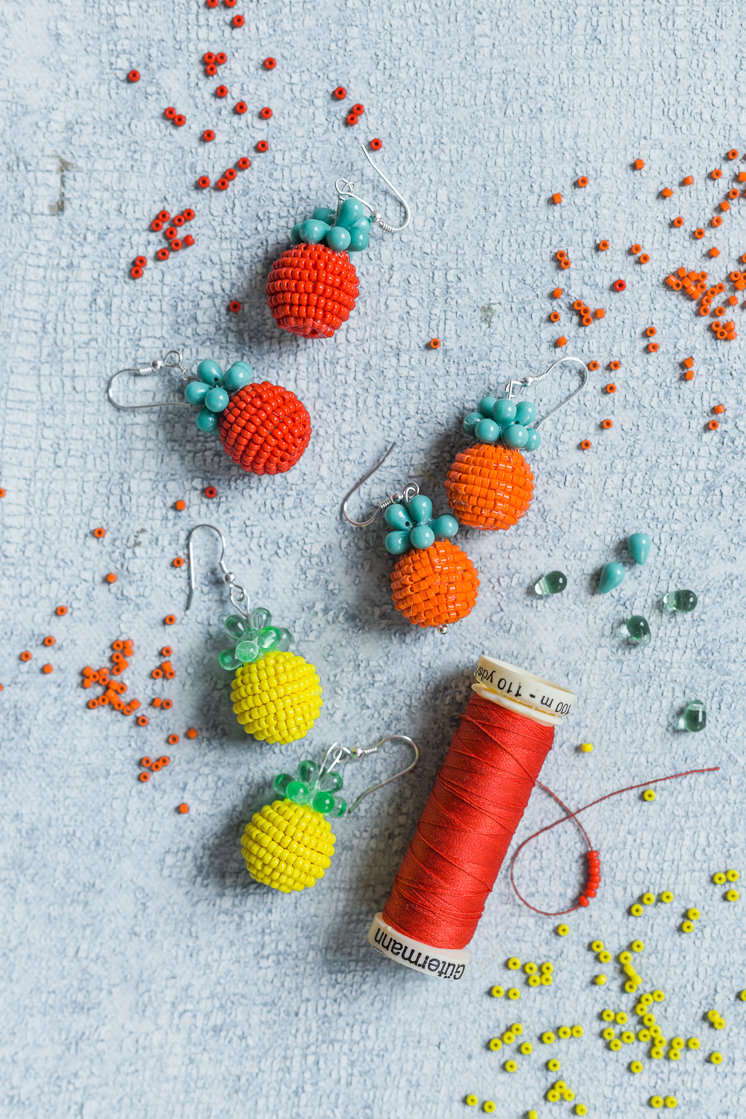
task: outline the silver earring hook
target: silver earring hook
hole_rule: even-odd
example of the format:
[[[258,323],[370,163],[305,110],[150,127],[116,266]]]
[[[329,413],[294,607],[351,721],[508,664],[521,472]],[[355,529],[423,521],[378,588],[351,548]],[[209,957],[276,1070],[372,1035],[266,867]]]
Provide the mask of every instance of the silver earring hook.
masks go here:
[[[224,561],[225,549],[225,540],[221,531],[211,524],[200,524],[191,529],[187,539],[187,543],[189,574],[189,590],[186,607],[187,612],[190,609],[196,589],[196,573],[193,550],[193,535],[200,529],[208,529],[214,532],[219,537],[221,544],[221,554],[218,561],[218,566],[222,573],[224,582],[229,585],[229,594],[232,605],[248,619],[250,599],[248,594],[243,587],[236,583],[234,574],[229,571]]]
[[[384,221],[375,208],[354,193],[355,187],[354,182],[341,177],[336,180],[335,187],[338,196],[337,215],[339,211],[339,203],[346,198],[354,198],[359,201],[369,209],[374,220],[384,232],[393,233],[400,232],[407,227],[411,219],[411,211],[407,201],[375,163],[361,141],[360,146],[366,158],[375,171],[397,197],[404,208],[406,216],[403,224],[398,227],[394,227]]]
[[[419,493],[418,483],[410,482],[405,485],[402,492],[398,492],[380,502],[374,513],[366,520],[359,522],[355,521],[348,515],[347,508],[348,501],[364,482],[376,472],[386,460],[396,446],[395,440],[384,455],[350,490],[343,499],[341,510],[343,517],[352,525],[356,527],[365,527],[373,523],[383,510],[396,503],[407,502]]]
[[[139,367],[123,369],[114,374],[108,382],[106,393],[111,404],[119,410],[144,410],[175,406],[190,408],[189,404],[183,401],[169,401],[138,405],[123,405],[112,397],[112,387],[117,378],[125,374],[136,376],[146,376],[160,371],[164,369],[177,369],[181,371],[184,381],[188,378],[189,370],[182,365],[182,356],[179,350],[170,350],[163,359],[157,359],[150,363]]]
[[[567,356],[557,360],[544,372],[534,377],[530,376],[524,379],[512,379],[506,384],[505,389],[508,399],[512,399],[515,391],[519,388],[527,387],[542,380],[552,372],[559,365],[569,362],[575,363],[581,367],[581,382],[578,387],[543,417],[531,426],[536,430],[549,418],[566,405],[585,387],[588,377],[588,368],[582,360],[574,357]]]
[[[376,753],[386,743],[393,740],[403,741],[413,750],[413,761],[406,767],[397,773],[372,786],[362,793],[347,810],[347,816],[369,795],[410,772],[417,765],[419,758],[419,749],[412,739],[407,736],[399,734],[392,734],[383,738],[375,746],[364,748],[349,748],[336,741],[327,750],[320,767],[318,781],[326,774],[331,772],[336,766],[341,766],[352,760],[358,760]],[[328,765],[330,755],[332,759]]]

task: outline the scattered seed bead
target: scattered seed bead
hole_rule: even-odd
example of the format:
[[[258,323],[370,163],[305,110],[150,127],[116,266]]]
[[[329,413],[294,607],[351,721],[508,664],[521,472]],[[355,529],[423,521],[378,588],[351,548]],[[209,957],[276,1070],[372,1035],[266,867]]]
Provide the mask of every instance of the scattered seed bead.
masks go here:
[[[521,998],[520,991],[515,988],[510,988],[507,992],[507,996],[511,1001],[515,1001]]]
[[[559,1038],[563,1039],[567,1039],[571,1037],[571,1031],[570,1027],[560,1026],[557,1031]]]
[[[603,951],[605,946],[603,941],[599,940],[594,940],[591,944],[591,950],[594,952],[598,952]]]
[[[566,924],[562,924],[557,927],[556,931],[559,936],[567,936],[569,933],[569,928]]]
[[[527,975],[534,975],[538,972],[538,968],[536,964],[532,962],[530,962],[524,965],[524,970]]]
[[[105,579],[108,583],[112,584],[117,581],[117,576],[113,573],[108,573],[105,577]]]
[[[709,1060],[712,1064],[719,1065],[722,1063],[723,1059],[722,1055],[718,1051],[710,1053]]]
[[[506,966],[511,970],[519,970],[521,966],[521,962],[518,958],[515,957],[508,959]]]
[[[632,942],[631,946],[632,950],[636,953],[640,953],[644,951],[644,942],[638,939]]]
[[[232,25],[237,28],[242,28],[245,24],[245,17],[240,14],[236,14],[232,19]]]
[[[210,185],[210,180],[208,176],[201,176],[197,181],[197,185],[202,189],[207,189]]]
[[[483,1111],[487,1113],[493,1113],[496,1109],[496,1104],[491,1100],[486,1100],[483,1105]]]
[[[187,803],[182,803],[178,806],[178,810],[181,814],[185,814],[189,812],[189,807]]]
[[[651,893],[646,893],[642,895],[641,900],[644,905],[648,906],[654,904],[655,900],[655,895]]]
[[[631,1072],[635,1074],[638,1074],[643,1071],[643,1064],[638,1061],[631,1062],[629,1067]]]
[[[555,1036],[553,1032],[549,1031],[545,1031],[541,1036],[542,1043],[547,1044],[552,1044],[555,1040]]]
[[[533,1045],[529,1042],[525,1042],[520,1045],[520,1052],[525,1056],[530,1055],[533,1051]]]
[[[596,985],[603,986],[607,981],[607,977],[601,974],[596,976],[593,981]]]
[[[613,1051],[617,1051],[621,1050],[622,1046],[622,1042],[618,1039],[614,1038],[609,1043],[609,1048]]]
[[[579,1116],[587,1116],[587,1106],[581,1103],[575,1104],[575,1114]]]
[[[593,751],[593,744],[589,743],[583,743],[580,747],[581,752],[589,753]]]
[[[654,790],[650,789],[644,791],[643,795],[643,799],[647,802],[653,802],[656,798],[656,794]]]
[[[738,871],[732,869],[727,871],[725,876],[727,881],[732,882],[738,881],[740,876]]]
[[[545,962],[541,964],[541,970],[542,974],[552,974],[554,969],[553,970],[553,965],[549,962]]]
[[[649,1013],[644,1016],[643,1020],[644,1024],[647,1028],[652,1029],[656,1024],[656,1020],[654,1014]]]
[[[558,1090],[554,1088],[550,1088],[546,1094],[546,1098],[548,1102],[559,1102],[561,1098],[561,1094]]]
[[[739,892],[733,889],[727,891],[725,897],[730,902],[734,902],[738,900],[740,896]]]
[[[665,995],[663,991],[659,989],[652,991],[652,997],[655,1002],[661,1002],[665,1000]]]
[[[225,85],[221,85],[216,88],[215,93],[216,97],[221,98],[221,99],[226,97],[228,93],[228,89]]]
[[[489,1048],[493,1051],[499,1051],[502,1047],[502,1042],[500,1038],[492,1038],[489,1043]]]
[[[198,731],[194,728],[189,728],[186,733],[186,736],[190,739],[194,739],[198,737]]]
[[[602,1036],[606,1041],[610,1041],[614,1039],[616,1035],[614,1029],[611,1027],[606,1027],[602,1032]]]
[[[372,150],[377,151],[381,150],[382,146],[382,142],[379,138],[375,138],[371,140],[369,145]]]
[[[660,900],[665,903],[671,903],[674,899],[674,894],[669,891],[664,891],[660,896]]]
[[[490,993],[493,997],[502,997],[504,993],[503,987],[499,986],[492,986]]]
[[[642,916],[644,912],[643,906],[637,903],[630,906],[630,911],[631,915],[636,916]]]
[[[256,145],[256,150],[263,153],[268,151],[269,146],[267,141],[259,141]]]
[[[504,1067],[507,1072],[512,1073],[517,1070],[517,1063],[513,1060],[509,1060],[505,1062]]]
[[[615,1018],[614,1012],[610,1009],[604,1009],[601,1014],[601,1016],[604,1021],[613,1022]]]
[[[604,251],[608,250],[609,246],[609,240],[601,240],[598,244],[598,251]]]
[[[584,450],[590,449],[592,445],[590,440],[585,439],[580,444],[580,448]]]
[[[205,142],[212,142],[215,138],[215,131],[208,129],[202,132],[202,140]]]
[[[700,915],[700,911],[695,908],[691,908],[686,911],[687,918],[691,921],[695,921],[699,919]]]
[[[591,371],[596,371],[600,368],[599,362],[594,360],[588,363],[588,369]]]
[[[650,1032],[646,1029],[642,1028],[644,1029],[639,1030],[637,1036],[638,1040],[644,1043],[646,1043],[650,1040],[651,1036]]]
[[[598,953],[598,961],[602,963],[607,963],[611,962],[612,958],[611,953],[605,950]]]
[[[554,193],[552,196],[552,202],[556,205],[561,203],[562,197],[560,193]]]
[[[559,1060],[553,1058],[546,1062],[546,1066],[549,1071],[555,1072],[560,1071],[561,1066]]]
[[[584,1034],[583,1026],[579,1025],[576,1025],[571,1028],[571,1033],[573,1038],[582,1038]]]
[[[148,719],[145,715],[140,715],[136,720],[137,725],[144,726],[148,725]]]
[[[509,1030],[505,1030],[502,1036],[502,1040],[504,1044],[512,1044],[515,1040],[515,1035]]]
[[[690,1049],[695,1050],[699,1049],[700,1045],[699,1039],[695,1037],[692,1037],[687,1040],[687,1047]]]
[[[664,1055],[664,1051],[661,1047],[656,1045],[651,1049],[649,1054],[652,1059],[657,1060],[661,1060]]]

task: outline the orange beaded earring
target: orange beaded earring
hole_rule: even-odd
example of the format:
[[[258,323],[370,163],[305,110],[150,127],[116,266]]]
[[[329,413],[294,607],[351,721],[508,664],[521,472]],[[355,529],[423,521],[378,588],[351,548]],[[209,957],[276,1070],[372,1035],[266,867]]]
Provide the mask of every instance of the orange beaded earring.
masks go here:
[[[466,432],[476,437],[479,442],[457,455],[445,482],[451,508],[459,521],[467,526],[489,530],[506,529],[515,524],[528,510],[534,491],[534,476],[520,449],[531,451],[539,448],[541,437],[538,428],[582,390],[587,382],[588,371],[581,359],[563,356],[539,376],[510,380],[505,387],[506,396],[499,399],[487,395],[479,402],[478,410],[467,415],[463,425]],[[512,401],[516,390],[541,381],[558,366],[569,361],[581,367],[581,384],[566,398],[535,424],[536,406],[528,400],[516,404]]]

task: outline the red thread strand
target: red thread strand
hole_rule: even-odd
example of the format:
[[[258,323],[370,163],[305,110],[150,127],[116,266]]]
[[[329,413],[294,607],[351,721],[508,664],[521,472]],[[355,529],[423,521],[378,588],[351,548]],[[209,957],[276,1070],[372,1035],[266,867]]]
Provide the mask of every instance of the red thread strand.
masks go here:
[[[512,856],[510,867],[510,880],[514,891],[521,902],[533,911],[541,915],[553,917],[565,915],[573,912],[584,904],[580,899],[571,907],[565,910],[551,912],[543,911],[532,905],[522,897],[515,883],[514,870],[517,857],[526,845],[540,835],[563,823],[573,820],[581,831],[588,846],[589,854],[594,854],[587,833],[577,818],[580,813],[610,798],[651,785],[692,775],[719,771],[720,766],[701,769],[695,769],[629,786],[602,796],[573,812],[563,803],[557,795],[537,780],[536,784],[556,801],[565,812],[565,816],[538,830],[521,843]]]
[[[402,933],[435,948],[461,949],[470,942],[554,737],[553,729],[473,694],[454,736],[383,913],[384,921]]]

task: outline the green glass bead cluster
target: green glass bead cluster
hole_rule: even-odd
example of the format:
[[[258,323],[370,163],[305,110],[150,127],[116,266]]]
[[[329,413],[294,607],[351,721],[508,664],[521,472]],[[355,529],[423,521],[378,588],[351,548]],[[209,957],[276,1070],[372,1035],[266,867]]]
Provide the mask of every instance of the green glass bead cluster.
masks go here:
[[[271,625],[271,612],[262,606],[251,611],[248,619],[239,615],[233,615],[227,618],[224,624],[225,630],[235,643],[235,648],[221,651],[218,658],[221,666],[228,671],[233,671],[243,664],[253,663],[269,652],[278,651],[287,652],[293,637],[289,630]]]
[[[316,762],[306,759],[298,765],[296,775],[281,773],[274,779],[273,788],[275,792],[299,805],[308,805],[316,811],[326,816],[341,817],[347,812],[347,805],[344,799],[335,795],[343,786],[343,776],[337,771],[322,771]]]
[[[536,418],[537,411],[535,405],[529,401],[523,401],[517,404],[507,398],[498,399],[487,395],[479,402],[477,411],[469,413],[463,421],[464,430],[478,439],[481,443],[496,444],[501,437],[503,442],[508,447],[530,451],[537,449],[541,442],[541,433],[527,426]]]
[[[291,229],[291,243],[296,244],[316,244],[323,243],[336,252],[357,252],[368,248],[370,228],[374,222],[373,217],[365,217],[365,206],[356,198],[346,198],[337,209],[321,207],[314,210],[312,218],[297,224]]]
[[[434,519],[432,517],[432,501],[424,495],[417,495],[405,503],[396,502],[386,508],[384,518],[387,524],[394,530],[385,536],[385,548],[391,555],[401,555],[410,548],[421,550],[429,548],[437,538],[445,539],[452,537],[457,533],[459,525],[453,516],[446,514]]]
[[[187,383],[184,394],[187,403],[202,406],[195,419],[197,427],[202,431],[208,432],[214,430],[218,424],[218,416],[228,406],[230,394],[235,392],[249,383],[253,374],[252,367],[245,361],[235,361],[225,373],[215,360],[207,359],[200,362],[196,370],[198,379]]]

